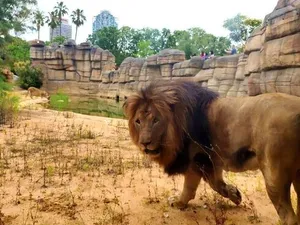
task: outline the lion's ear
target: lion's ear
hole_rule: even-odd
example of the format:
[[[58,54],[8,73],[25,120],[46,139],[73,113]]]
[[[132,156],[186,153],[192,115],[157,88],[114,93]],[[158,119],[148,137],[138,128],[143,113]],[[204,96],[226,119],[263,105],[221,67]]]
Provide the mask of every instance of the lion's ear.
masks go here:
[[[125,101],[126,102],[124,102],[122,107],[126,118],[132,118],[135,114],[140,102],[140,97],[136,95],[131,95],[133,96],[129,96]]]

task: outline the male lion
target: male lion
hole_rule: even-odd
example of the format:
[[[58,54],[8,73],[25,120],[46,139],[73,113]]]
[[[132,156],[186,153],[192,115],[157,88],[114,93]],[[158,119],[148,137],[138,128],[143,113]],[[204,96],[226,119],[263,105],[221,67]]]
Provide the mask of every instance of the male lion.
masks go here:
[[[268,194],[282,222],[288,225],[295,225],[300,224],[300,98],[281,93],[264,94],[253,97],[227,98],[220,98],[218,94],[195,83],[186,81],[159,81],[151,84],[137,93],[128,97],[124,105],[124,111],[129,121],[129,131],[133,142],[140,150],[162,166],[168,175],[183,174],[185,179],[182,193],[175,205],[180,208],[184,208],[190,200],[194,198],[201,177],[217,192],[237,204],[241,203],[241,196],[238,189],[224,182],[222,174],[223,170],[237,172],[260,169],[264,177]],[[298,197],[297,218],[291,204],[290,189],[292,182]]]
[[[43,98],[41,97],[43,97],[47,98],[49,101],[50,96],[49,95],[46,91],[38,89],[38,88],[33,87],[29,87],[28,90],[27,95],[26,93],[26,97],[27,97],[29,93],[31,99],[34,96]]]

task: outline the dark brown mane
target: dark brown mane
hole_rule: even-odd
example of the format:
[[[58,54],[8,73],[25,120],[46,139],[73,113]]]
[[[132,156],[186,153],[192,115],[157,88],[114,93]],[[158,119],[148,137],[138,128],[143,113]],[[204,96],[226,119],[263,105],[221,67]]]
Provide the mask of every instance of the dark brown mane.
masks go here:
[[[138,108],[143,104],[147,104],[151,105],[171,124],[168,128],[164,144],[165,148],[164,150],[169,157],[163,155],[160,164],[164,166],[167,173],[170,174],[183,173],[189,163],[188,154],[188,147],[191,140],[195,141],[205,148],[210,148],[211,143],[210,140],[209,123],[207,115],[207,110],[210,103],[218,97],[218,94],[193,82],[187,81],[156,81],[141,90],[135,95],[130,96],[124,104],[124,110],[125,114],[129,120],[129,129],[132,139],[136,144],[138,140],[138,136],[135,131],[132,120],[133,119]]]

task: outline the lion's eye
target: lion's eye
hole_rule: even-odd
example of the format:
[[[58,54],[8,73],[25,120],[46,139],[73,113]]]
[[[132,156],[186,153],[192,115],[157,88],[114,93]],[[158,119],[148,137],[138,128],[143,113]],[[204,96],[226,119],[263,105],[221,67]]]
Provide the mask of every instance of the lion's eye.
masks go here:
[[[140,120],[138,118],[135,122],[138,124],[140,124]]]
[[[155,124],[159,122],[160,121],[156,118],[154,118],[153,123]]]

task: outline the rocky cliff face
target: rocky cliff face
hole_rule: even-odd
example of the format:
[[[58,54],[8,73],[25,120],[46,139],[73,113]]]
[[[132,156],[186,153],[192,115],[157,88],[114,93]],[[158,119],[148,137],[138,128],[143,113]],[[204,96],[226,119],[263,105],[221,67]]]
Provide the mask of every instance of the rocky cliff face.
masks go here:
[[[77,95],[96,95],[99,91],[99,84],[106,83],[115,67],[115,58],[109,51],[96,47],[91,46],[89,43],[82,43],[78,45],[71,41],[66,42],[63,46],[59,46],[55,45],[51,46],[45,46],[43,42],[39,41],[31,41],[30,55],[33,66],[38,66],[42,68],[44,73],[44,88],[51,92],[55,92],[60,89],[67,93]]]
[[[269,92],[282,92],[294,95],[300,96],[300,19],[299,12],[300,0],[280,0],[273,12],[266,16],[262,27],[255,30],[247,42],[244,53],[238,55],[218,57],[204,61],[197,56],[185,61],[184,52],[173,49],[166,49],[157,54],[144,59],[128,57],[124,60],[117,71],[114,70],[114,56],[108,51],[93,47],[86,43],[75,46],[72,42],[68,42],[62,47],[45,47],[41,44],[32,41],[31,54],[33,64],[43,65],[45,76],[45,88],[52,92],[60,88],[69,94],[91,95],[102,97],[113,97],[117,95],[123,98],[135,90],[144,86],[149,82],[158,79],[190,79],[200,83],[204,86],[219,92],[223,96],[251,96]]]

